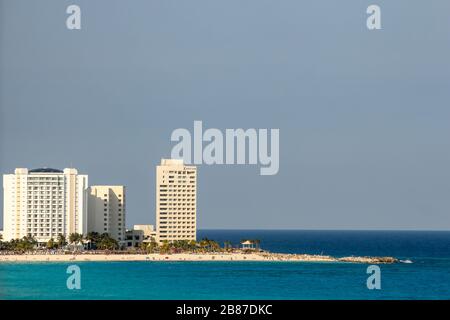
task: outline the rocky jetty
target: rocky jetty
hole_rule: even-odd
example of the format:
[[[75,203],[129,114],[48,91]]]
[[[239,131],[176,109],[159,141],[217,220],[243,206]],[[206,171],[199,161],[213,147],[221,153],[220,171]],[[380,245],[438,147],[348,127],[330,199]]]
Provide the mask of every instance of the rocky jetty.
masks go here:
[[[285,261],[294,261],[317,262],[340,262],[353,263],[376,264],[388,264],[397,263],[400,261],[393,257],[370,257],[364,256],[362,257],[354,256],[337,258],[332,256],[326,255],[295,254],[266,253],[261,255],[264,260]]]
[[[397,263],[400,261],[399,260],[393,257],[344,257],[336,259],[341,262],[364,263],[373,264],[388,264]]]

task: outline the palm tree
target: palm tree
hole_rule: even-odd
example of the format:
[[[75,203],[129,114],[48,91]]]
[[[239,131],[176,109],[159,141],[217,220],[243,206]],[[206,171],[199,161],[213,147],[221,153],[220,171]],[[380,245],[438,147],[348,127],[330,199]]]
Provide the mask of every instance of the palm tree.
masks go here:
[[[4,239],[2,238],[0,238],[0,250],[13,250],[13,248],[11,242],[5,241],[1,241]],[[0,236],[1,237],[1,234]]]
[[[51,238],[47,243],[46,245],[47,249],[53,249],[57,246],[57,242],[56,244],[53,238]]]
[[[91,249],[96,248],[98,243],[100,240],[100,234],[97,232],[89,232],[85,237],[84,239],[89,242],[89,249]]]
[[[225,241],[224,244],[224,249],[228,251],[232,249],[232,245],[231,241]]]
[[[76,233],[72,233],[70,234],[69,235],[69,243],[71,244],[75,244],[77,242],[78,238],[78,234]]]
[[[260,239],[257,239],[253,240],[253,241],[255,245],[255,248],[258,250],[260,250],[260,245],[261,241]]]
[[[162,243],[161,247],[160,248],[160,252],[163,253],[168,253],[170,249],[171,245],[170,244],[167,240],[164,240]]]
[[[146,249],[147,253],[154,253],[159,247],[157,243],[155,242],[157,241],[152,240],[151,242],[147,244]]]
[[[140,249],[143,251],[148,254],[156,252],[156,249],[158,249],[158,244],[152,238],[151,242],[142,242],[140,245]]]
[[[208,245],[210,250],[214,252],[218,252],[220,248],[220,246],[217,242],[213,240],[209,240],[209,244]]]
[[[83,234],[78,234],[78,236],[77,243],[82,245],[83,247],[84,250],[84,245],[85,243]]]
[[[172,242],[172,247],[177,250],[182,251],[186,251],[190,249],[190,242],[187,240],[176,240]]]
[[[99,238],[99,240],[105,239],[109,239],[110,237],[111,236],[107,233],[102,233]]]
[[[103,233],[105,234],[102,234],[100,238],[101,238],[99,244],[98,242],[98,247],[99,249],[108,250],[114,250],[118,249],[119,246],[117,241],[114,239],[110,237],[108,233]]]
[[[90,232],[86,235],[85,239],[92,242],[93,243],[95,243],[99,241],[100,239],[100,234],[97,232]]]
[[[67,243],[66,238],[63,234],[58,234],[57,239],[57,247],[60,248],[64,247]]]
[[[191,251],[195,251],[197,247],[197,242],[195,240],[191,240],[189,243],[189,250]]]
[[[77,244],[82,243],[84,238],[82,234],[74,233],[73,233],[69,235],[69,242],[72,244]]]
[[[209,239],[207,238],[203,238],[199,243],[199,245],[202,251],[206,251],[209,245]]]
[[[3,241],[3,236],[4,235],[0,234],[0,250],[2,250],[5,246],[6,248],[7,244],[4,244]]]
[[[148,244],[147,242],[141,242],[139,245],[139,249],[142,251],[146,251]]]
[[[71,233],[69,236],[69,243],[73,246],[80,245],[78,244],[83,244],[83,235],[81,234],[75,233]],[[77,247],[73,249],[78,249],[78,247]]]
[[[37,244],[37,242],[35,238],[31,235],[30,234],[26,236],[19,240],[16,240],[15,244],[15,248],[20,251],[29,251],[34,249]]]
[[[9,241],[10,250],[15,251],[16,249],[16,244],[18,240],[16,239],[11,239],[10,243]]]

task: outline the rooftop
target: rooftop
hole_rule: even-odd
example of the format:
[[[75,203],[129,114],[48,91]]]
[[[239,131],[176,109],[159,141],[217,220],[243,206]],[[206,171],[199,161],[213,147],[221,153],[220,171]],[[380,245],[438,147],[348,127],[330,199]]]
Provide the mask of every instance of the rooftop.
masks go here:
[[[161,165],[164,166],[174,166],[179,165],[183,166],[183,159],[161,159]]]
[[[58,169],[48,168],[39,168],[30,170],[29,169],[29,173],[63,173],[63,171]]]

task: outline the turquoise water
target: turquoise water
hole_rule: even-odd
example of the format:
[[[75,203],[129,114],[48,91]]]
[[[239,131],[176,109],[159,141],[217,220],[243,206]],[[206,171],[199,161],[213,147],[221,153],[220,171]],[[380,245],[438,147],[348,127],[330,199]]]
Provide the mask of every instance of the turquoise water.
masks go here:
[[[30,263],[26,264],[0,263],[0,299],[450,299],[450,232],[380,232],[314,231],[202,231],[201,236],[205,235],[211,238],[238,242],[242,238],[261,238],[263,247],[279,251],[333,254],[338,256],[351,255],[391,255],[412,260],[412,264],[381,265],[381,290],[368,290],[366,286],[366,264],[326,263],[242,262],[89,262],[76,263],[81,269],[81,290],[68,290],[66,286],[67,275],[66,270],[70,263]]]

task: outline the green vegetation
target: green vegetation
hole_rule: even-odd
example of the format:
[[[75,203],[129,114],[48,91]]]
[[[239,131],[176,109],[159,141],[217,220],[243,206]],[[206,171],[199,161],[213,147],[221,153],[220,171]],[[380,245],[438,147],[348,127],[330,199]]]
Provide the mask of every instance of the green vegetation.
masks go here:
[[[59,234],[57,238],[57,247],[60,248],[65,247],[63,246],[67,245],[67,242],[65,236],[61,234]]]
[[[101,250],[115,250],[119,249],[119,245],[117,241],[109,236],[109,234],[105,233],[103,233],[100,237],[98,241],[98,243],[96,243],[97,248]]]
[[[179,240],[171,242],[165,241],[159,244],[153,239],[144,242],[137,248],[121,248],[118,242],[107,233],[100,234],[96,232],[89,232],[86,236],[76,233],[69,234],[68,241],[65,236],[60,233],[55,239],[51,238],[47,243],[38,245],[38,241],[30,235],[22,238],[4,242],[2,237],[0,237],[0,250],[18,253],[24,253],[35,250],[52,250],[71,251],[90,250],[125,251],[129,253],[148,253],[146,254],[159,253],[163,254],[188,252],[195,253],[208,253],[229,252],[236,250],[230,241],[225,241],[223,248],[216,241],[206,238],[204,238],[199,241]],[[242,240],[242,242],[247,241],[251,241],[251,247],[245,247],[243,251],[260,250],[260,240]]]
[[[70,234],[67,242],[64,235],[60,234],[57,236],[56,240],[52,238],[43,245],[38,246],[38,241],[30,235],[22,238],[23,239],[15,239],[5,243],[1,237],[0,239],[0,250],[9,251],[20,253],[41,249],[54,250],[69,250],[69,251],[82,249],[86,247],[86,249],[118,250],[119,249],[119,245],[116,240],[111,238],[107,233],[100,235],[94,232],[90,232],[85,238],[82,234],[74,233]]]
[[[83,236],[83,235],[77,233],[73,233],[69,235],[69,243],[72,244],[82,244],[84,239]]]
[[[207,253],[226,252],[230,252],[234,250],[231,241],[224,241],[224,248],[220,247],[219,243],[213,240],[204,237],[201,241],[195,241],[181,240],[170,242],[164,240],[160,246],[155,241],[149,242],[145,242],[140,245],[140,250],[147,253],[162,253],[160,254],[175,253],[189,252],[196,253]],[[259,240],[252,240],[255,241],[255,247],[257,246],[259,251]]]
[[[37,244],[37,241],[31,236],[26,236],[21,239],[15,239],[11,241],[7,242],[5,242],[1,241],[0,245],[0,249],[3,250],[13,251],[23,253],[25,252],[34,250]]]
[[[54,249],[57,248],[57,244],[52,237],[47,243],[46,246],[46,248],[52,250],[50,249]]]

